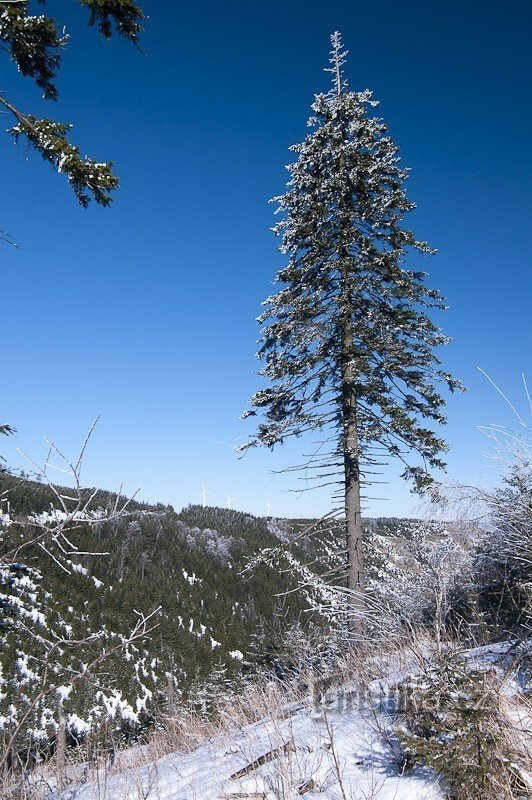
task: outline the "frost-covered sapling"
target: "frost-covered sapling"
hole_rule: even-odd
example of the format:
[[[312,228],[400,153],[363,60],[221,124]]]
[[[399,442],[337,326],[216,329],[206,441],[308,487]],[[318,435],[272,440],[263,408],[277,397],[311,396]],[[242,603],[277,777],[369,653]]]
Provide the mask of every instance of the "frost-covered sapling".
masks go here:
[[[495,671],[478,668],[450,650],[444,653],[427,661],[421,673],[404,682],[400,688],[405,699],[404,720],[396,732],[406,755],[411,763],[420,762],[432,768],[444,778],[452,800],[507,800],[523,797],[527,787],[519,765],[519,757],[509,733],[510,721],[502,710],[503,682]]]

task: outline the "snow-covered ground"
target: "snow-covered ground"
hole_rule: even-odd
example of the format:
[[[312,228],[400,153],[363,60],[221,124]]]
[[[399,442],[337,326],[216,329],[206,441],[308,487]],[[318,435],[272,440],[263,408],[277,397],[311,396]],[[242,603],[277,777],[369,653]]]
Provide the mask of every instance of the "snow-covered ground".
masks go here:
[[[135,769],[99,777],[98,781],[65,790],[61,795],[61,800],[198,800],[215,800],[219,798],[261,798],[265,800],[287,800],[300,797],[337,800],[440,800],[444,797],[433,774],[419,769],[402,776],[396,757],[397,750],[387,736],[391,719],[383,710],[361,709],[330,710],[319,718],[312,714],[309,705],[287,714],[285,719],[265,720],[245,728],[229,740],[217,739],[191,753],[175,753]]]
[[[395,657],[382,665],[382,678],[368,683],[363,698],[355,691],[346,689],[330,697],[325,707],[313,708],[310,701],[285,706],[269,717],[233,732],[217,736],[191,752],[177,752],[160,758],[148,757],[142,766],[135,766],[135,749],[121,753],[113,769],[100,771],[96,780],[68,788],[59,794],[48,794],[49,800],[244,800],[296,800],[302,796],[310,800],[443,800],[446,795],[436,775],[428,769],[417,767],[406,772],[402,770],[400,752],[393,735],[393,727],[397,722],[393,686],[412,666],[407,657],[401,669]],[[507,696],[526,690],[527,677],[521,669],[509,669],[508,642],[497,645],[469,650],[467,659],[473,669],[494,669],[505,672]],[[532,719],[527,715],[516,720],[518,731],[532,731]],[[145,759],[150,749],[138,748]]]

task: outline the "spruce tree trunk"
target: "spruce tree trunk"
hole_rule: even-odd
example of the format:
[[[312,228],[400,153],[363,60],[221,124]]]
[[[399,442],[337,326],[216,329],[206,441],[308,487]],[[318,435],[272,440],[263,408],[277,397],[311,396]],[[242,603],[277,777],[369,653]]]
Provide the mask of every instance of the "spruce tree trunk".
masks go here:
[[[357,449],[356,420],[347,422],[345,435],[347,445],[344,455],[346,532],[347,548],[347,584],[349,592],[349,604],[350,608],[349,623],[350,632],[360,635],[365,633],[364,565],[363,560],[360,483]]]
[[[347,579],[349,614],[348,626],[350,633],[359,636],[365,634],[364,562],[363,564],[360,471],[360,455],[357,426],[357,401],[355,379],[355,368],[353,362],[353,333],[352,306],[346,285],[343,295],[344,314],[342,328],[342,384],[341,409],[343,432],[344,485],[345,489],[345,517],[347,552]]]
[[[63,789],[66,785],[66,746],[67,742],[66,735],[66,720],[64,712],[62,698],[58,698],[58,722],[56,746],[56,785],[59,790]]]
[[[360,479],[358,443],[356,424],[356,398],[346,385],[346,403],[344,407],[344,470],[345,492],[345,517],[347,552],[347,585],[349,592],[348,602],[350,607],[349,624],[350,632],[361,635],[365,633],[364,567],[363,560]]]

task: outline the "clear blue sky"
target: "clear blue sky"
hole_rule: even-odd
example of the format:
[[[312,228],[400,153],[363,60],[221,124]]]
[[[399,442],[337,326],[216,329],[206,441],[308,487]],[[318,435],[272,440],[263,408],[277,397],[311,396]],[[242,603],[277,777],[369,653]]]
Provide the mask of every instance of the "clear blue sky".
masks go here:
[[[6,135],[0,150],[3,200],[0,223],[20,244],[19,250],[1,246],[2,348],[0,418],[17,426],[19,434],[1,445],[11,464],[19,463],[16,446],[39,458],[44,452],[42,437],[47,434],[73,454],[94,415],[103,414],[86,461],[86,480],[111,488],[141,489],[141,497],[181,505],[199,501],[202,480],[210,491],[209,503],[224,505],[226,490],[239,508],[262,514],[269,499],[276,514],[309,515],[327,511],[326,493],[296,495],[286,490],[298,483],[269,473],[298,460],[301,442],[270,453],[255,451],[239,461],[228,445],[250,429],[237,418],[258,385],[255,318],[281,262],[272,233],[270,197],[283,191],[289,145],[304,138],[312,95],[327,86],[326,64],[330,32],[339,28],[350,51],[348,74],[353,89],[371,88],[412,175],[408,193],[419,207],[411,219],[417,234],[440,250],[427,264],[431,284],[443,290],[451,309],[438,320],[455,341],[443,353],[444,364],[470,387],[467,395],[453,398],[448,406],[449,474],[468,481],[490,473],[482,454],[487,444],[475,426],[491,422],[514,423],[504,404],[475,367],[482,366],[522,406],[521,371],[530,371],[531,221],[531,10],[528,2],[348,1],[276,0],[146,2],[145,57],[119,39],[106,43],[85,26],[86,14],[72,1],[48,3],[47,9],[67,24],[71,39],[59,80],[59,104],[40,102],[38,90],[2,60],[2,87],[22,108],[75,123],[73,139],[98,160],[114,159],[122,185],[111,208],[78,208],[62,177],[54,174],[38,155],[13,146]],[[375,492],[390,499],[370,504],[372,514],[409,514],[417,502],[391,470],[390,485]]]

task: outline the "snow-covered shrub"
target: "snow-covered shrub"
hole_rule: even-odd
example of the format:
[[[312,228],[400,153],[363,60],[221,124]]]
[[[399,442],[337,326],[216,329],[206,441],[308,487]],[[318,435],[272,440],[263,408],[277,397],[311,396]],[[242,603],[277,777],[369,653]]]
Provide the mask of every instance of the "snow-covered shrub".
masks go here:
[[[450,624],[456,595],[472,583],[472,534],[467,537],[455,526],[433,520],[395,520],[384,525],[382,520],[369,521],[364,526],[364,560],[366,567],[365,608],[366,638],[373,643],[408,637],[412,629],[418,627],[435,628],[438,640],[442,639],[446,628]],[[247,569],[251,571],[261,563],[292,576],[309,611],[328,633],[327,637],[349,638],[348,626],[350,609],[345,581],[345,554],[343,525],[329,523],[315,530],[310,538],[296,547],[291,543],[262,549],[255,558],[249,560]]]
[[[520,455],[510,467],[501,486],[483,494],[482,498],[487,510],[485,531],[476,553],[475,565],[480,607],[495,629],[501,631],[512,630],[522,632],[531,630],[532,620],[532,451]]]
[[[265,681],[273,676],[286,687],[290,685],[296,690],[309,688],[318,678],[328,679],[332,674],[337,672],[339,662],[346,653],[348,641],[340,627],[328,627],[321,622],[303,617],[290,622],[279,617],[267,625],[263,622],[259,627],[254,639],[251,651],[254,663],[254,675],[262,675]]]
[[[150,615],[145,616],[130,610],[130,630],[117,630],[96,612],[101,596],[109,588],[90,570],[90,559],[98,560],[108,555],[101,547],[87,548],[87,542],[105,524],[130,519],[129,502],[118,496],[105,498],[98,490],[85,487],[80,480],[83,455],[93,429],[93,424],[76,461],[70,462],[50,441],[46,465],[41,468],[31,461],[43,484],[32,482],[33,492],[28,491],[24,480],[6,474],[2,476],[2,503],[0,508],[0,734],[3,743],[0,752],[0,773],[11,769],[22,759],[24,764],[32,753],[65,749],[67,740],[78,741],[103,720],[112,720],[117,727],[124,721],[138,723],[151,696],[150,676],[143,664],[143,656],[135,644],[148,631]],[[46,475],[54,455],[72,484],[67,488],[56,485]],[[21,507],[20,498],[25,492],[38,502],[31,508]],[[124,664],[130,680],[121,682],[113,676]]]
[[[410,520],[399,523],[394,536],[385,536],[374,532],[368,543],[369,578],[367,588],[377,607],[381,608],[387,624],[377,619],[374,626],[400,634],[401,630],[416,627],[427,627],[435,630],[437,642],[441,640],[452,620],[452,614],[457,595],[467,592],[473,580],[473,536],[477,534],[472,529],[466,538],[458,526],[431,520]]]
[[[483,534],[476,550],[474,563],[479,609],[496,635],[503,635],[509,630],[523,636],[531,633],[532,621],[532,406],[530,393],[523,374],[523,384],[527,411],[520,411],[518,402],[512,403],[501,389],[484,373],[511,410],[514,420],[512,427],[495,424],[479,427],[491,443],[489,458],[493,465],[498,468],[501,479],[495,487],[458,486],[458,494],[463,505],[481,521]]]

